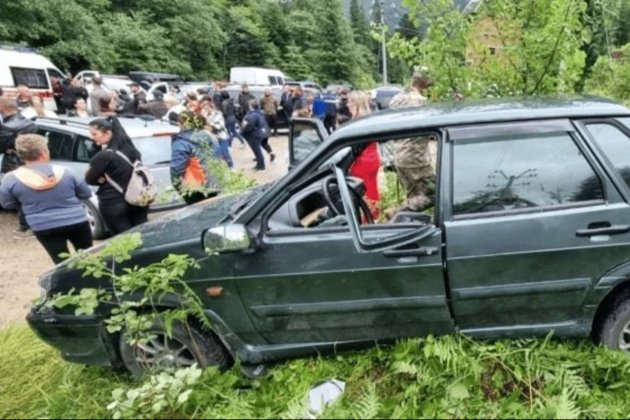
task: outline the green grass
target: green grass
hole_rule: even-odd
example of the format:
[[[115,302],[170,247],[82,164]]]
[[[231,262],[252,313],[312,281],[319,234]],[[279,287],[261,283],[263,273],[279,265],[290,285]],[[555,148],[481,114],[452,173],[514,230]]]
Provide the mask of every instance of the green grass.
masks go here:
[[[453,418],[542,418],[629,418],[630,412],[630,356],[595,346],[588,341],[571,341],[548,339],[485,342],[449,335],[440,339],[405,340],[393,346],[317,358],[295,360],[273,367],[267,376],[256,381],[247,380],[234,368],[223,375],[208,369],[194,385],[188,402],[163,410],[163,418],[288,418],[303,417],[307,406],[306,396],[312,385],[333,378],[346,382],[346,391],[336,404],[328,408],[320,417],[335,418],[410,417]],[[0,417],[94,418],[112,417],[105,407],[112,401],[111,392],[118,387],[128,391],[141,385],[125,376],[116,375],[111,369],[65,364],[56,353],[38,340],[26,327],[14,327],[0,332],[0,390]],[[134,416],[148,417],[148,413],[138,409]]]
[[[122,384],[129,386],[130,382],[123,377],[116,376],[110,369],[69,364],[62,361],[57,352],[37,338],[28,327],[19,326],[0,331],[0,403],[0,418],[20,418],[37,417],[60,418],[96,418],[109,416],[104,403],[110,399],[111,391]]]

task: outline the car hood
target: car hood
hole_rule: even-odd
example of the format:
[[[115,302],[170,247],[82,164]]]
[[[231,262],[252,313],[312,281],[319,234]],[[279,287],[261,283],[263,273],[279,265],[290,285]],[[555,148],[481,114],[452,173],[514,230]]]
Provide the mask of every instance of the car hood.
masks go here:
[[[178,243],[194,241],[200,241],[202,232],[206,229],[216,225],[227,217],[235,203],[241,198],[241,194],[211,198],[172,212],[139,226],[127,232],[138,232],[142,234],[143,248],[153,248],[167,245],[175,247]]]

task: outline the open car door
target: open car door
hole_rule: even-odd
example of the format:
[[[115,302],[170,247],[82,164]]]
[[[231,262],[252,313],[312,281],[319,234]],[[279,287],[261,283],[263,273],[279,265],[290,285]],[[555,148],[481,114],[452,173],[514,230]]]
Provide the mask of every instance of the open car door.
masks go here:
[[[289,124],[289,171],[306,158],[321,144],[326,140],[328,136],[321,120],[309,118],[293,118]]]

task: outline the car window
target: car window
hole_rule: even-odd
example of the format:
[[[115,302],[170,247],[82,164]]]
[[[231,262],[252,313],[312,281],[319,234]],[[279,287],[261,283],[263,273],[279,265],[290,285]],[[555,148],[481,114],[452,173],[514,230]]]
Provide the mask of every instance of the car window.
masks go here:
[[[601,123],[587,124],[586,126],[597,144],[612,163],[614,167],[630,188],[630,138],[619,129],[611,124]],[[630,123],[630,119],[626,119],[626,123]]]
[[[453,190],[453,215],[516,210],[535,207],[549,207],[596,200],[603,200],[604,196],[601,181],[568,133],[538,133],[509,135],[454,142]]]
[[[39,129],[38,132],[47,139],[51,160],[68,161],[73,161],[74,139],[75,141],[74,135],[58,132],[53,130]]]
[[[171,138],[167,136],[161,136],[159,137],[141,137],[132,139],[133,143],[140,152],[142,156],[142,160],[145,165],[165,164],[170,163],[171,157]]]
[[[41,69],[27,68],[12,67],[10,68],[13,79],[15,85],[25,85],[33,89],[49,89],[49,85],[45,70]]]
[[[432,218],[436,183],[437,133],[424,133],[410,138],[384,139],[380,141],[371,140],[343,147],[330,152],[316,171],[314,181],[297,188],[292,195],[272,216],[269,221],[270,231],[298,228],[318,229],[325,228],[346,228],[348,224],[338,182],[330,168],[336,167],[342,170],[345,175],[361,228],[370,230],[377,225],[425,225],[432,222]],[[390,155],[386,160],[383,151]]]
[[[96,145],[91,139],[84,137],[79,137],[77,141],[77,150],[76,161],[81,162],[89,162],[90,160],[99,149]]]

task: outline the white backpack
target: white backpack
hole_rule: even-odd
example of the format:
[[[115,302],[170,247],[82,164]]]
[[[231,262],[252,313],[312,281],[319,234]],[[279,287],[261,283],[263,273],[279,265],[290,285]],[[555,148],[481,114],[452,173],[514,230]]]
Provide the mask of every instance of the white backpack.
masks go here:
[[[153,176],[147,167],[139,160],[132,163],[125,154],[117,150],[115,152],[127,162],[132,168],[132,174],[126,189],[123,188],[106,174],[105,177],[111,186],[123,195],[126,202],[131,205],[141,207],[148,207],[154,201],[157,196],[157,189],[155,185]]]

